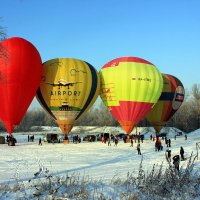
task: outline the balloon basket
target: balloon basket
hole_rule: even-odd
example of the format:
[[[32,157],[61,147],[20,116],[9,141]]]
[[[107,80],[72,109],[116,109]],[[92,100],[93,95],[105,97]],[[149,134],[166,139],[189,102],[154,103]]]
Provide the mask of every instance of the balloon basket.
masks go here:
[[[69,144],[69,140],[63,140],[63,144]]]
[[[130,138],[127,138],[126,141],[126,143],[130,143]]]

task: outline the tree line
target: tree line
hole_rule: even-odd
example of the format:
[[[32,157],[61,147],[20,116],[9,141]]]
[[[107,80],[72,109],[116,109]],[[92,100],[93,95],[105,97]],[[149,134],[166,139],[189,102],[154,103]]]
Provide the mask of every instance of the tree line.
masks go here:
[[[190,91],[186,90],[185,99],[178,111],[174,115],[166,124],[165,126],[170,127],[175,127],[185,132],[190,132],[200,128],[200,84],[194,84]],[[82,116],[76,121],[75,126],[120,126],[118,122],[114,119],[112,115],[107,108],[99,98],[90,110]],[[33,127],[37,127],[37,129],[34,129],[39,131],[41,126],[57,126],[56,122],[52,118],[49,114],[45,112],[42,108],[28,110],[26,114],[21,122],[15,129],[16,132],[21,131],[33,131],[33,128]],[[144,119],[138,123],[138,126],[143,127],[149,127],[152,125],[145,119]],[[0,131],[6,131],[2,123],[0,123]]]

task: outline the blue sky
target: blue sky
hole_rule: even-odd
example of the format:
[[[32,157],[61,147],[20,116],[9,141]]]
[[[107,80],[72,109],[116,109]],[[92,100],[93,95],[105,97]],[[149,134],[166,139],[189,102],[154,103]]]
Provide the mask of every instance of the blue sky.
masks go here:
[[[53,58],[62,57],[76,58],[84,60],[90,63],[99,71],[104,64],[115,58],[123,56],[136,56],[148,60],[158,67],[161,73],[165,73],[173,75],[180,79],[186,89],[191,89],[193,83],[199,84],[200,60],[200,0],[55,0],[1,0],[0,5],[0,25],[6,27],[7,36],[12,37],[17,36],[25,38],[34,44],[40,53],[43,62]],[[31,106],[37,106],[36,99]]]

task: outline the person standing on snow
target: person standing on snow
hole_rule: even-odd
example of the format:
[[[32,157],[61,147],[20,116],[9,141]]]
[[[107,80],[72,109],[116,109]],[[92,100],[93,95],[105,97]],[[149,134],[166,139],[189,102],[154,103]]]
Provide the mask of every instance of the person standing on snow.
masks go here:
[[[37,144],[42,146],[42,141],[40,137],[39,140],[39,144]]]
[[[184,157],[184,150],[182,146],[181,145],[180,150],[181,160],[182,160],[186,159]]]
[[[187,135],[185,133],[185,140],[187,140]]]
[[[168,148],[166,150],[166,158],[168,162],[171,162],[171,150],[172,149]]]
[[[177,168],[177,171],[179,171],[180,157],[179,155],[175,155],[173,158],[173,163],[176,170]]]
[[[109,136],[108,141],[108,146],[111,146],[111,138]]]
[[[140,143],[138,143],[137,146],[138,155],[141,155]]]
[[[113,146],[117,146],[118,144],[119,139],[117,135],[115,138],[115,145]]]
[[[168,139],[168,147],[171,147],[171,139]]]
[[[101,142],[104,143],[104,137],[102,135]]]
[[[130,147],[133,147],[133,139],[131,137],[131,143]]]

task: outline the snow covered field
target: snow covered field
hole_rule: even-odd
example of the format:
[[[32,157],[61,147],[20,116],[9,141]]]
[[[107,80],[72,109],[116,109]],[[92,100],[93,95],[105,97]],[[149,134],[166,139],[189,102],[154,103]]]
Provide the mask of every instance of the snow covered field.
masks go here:
[[[6,144],[0,144],[0,184],[13,184],[17,181],[19,182],[38,179],[44,176],[48,170],[48,174],[62,176],[68,174],[78,173],[81,175],[89,175],[94,180],[101,180],[106,183],[110,182],[112,178],[116,175],[122,178],[126,178],[128,172],[133,172],[137,174],[141,160],[143,156],[143,169],[147,171],[151,171],[154,164],[163,164],[164,166],[168,166],[165,156],[166,145],[163,140],[163,151],[155,152],[155,142],[149,140],[149,133],[145,137],[144,143],[141,143],[141,148],[142,156],[137,154],[136,143],[134,143],[133,147],[130,147],[130,143],[125,143],[121,140],[116,148],[112,142],[112,146],[98,142],[89,143],[87,142],[82,142],[79,144],[75,144],[71,143],[67,145],[60,143],[55,144],[45,143],[41,146],[38,145],[38,138],[42,135],[37,135],[35,142],[26,142],[27,135],[20,136],[15,135],[16,139],[18,136],[22,142],[15,145],[17,146],[9,146]],[[184,136],[178,136],[174,140],[174,133],[170,132],[169,137],[171,137],[171,143],[172,157],[180,152],[180,146],[184,147],[186,157],[190,157],[191,153],[196,154],[197,152],[195,143],[200,142],[200,129],[189,134],[186,141]],[[180,167],[186,168],[187,162],[188,161],[181,161]],[[200,166],[199,160],[196,161],[194,168],[198,170]]]

